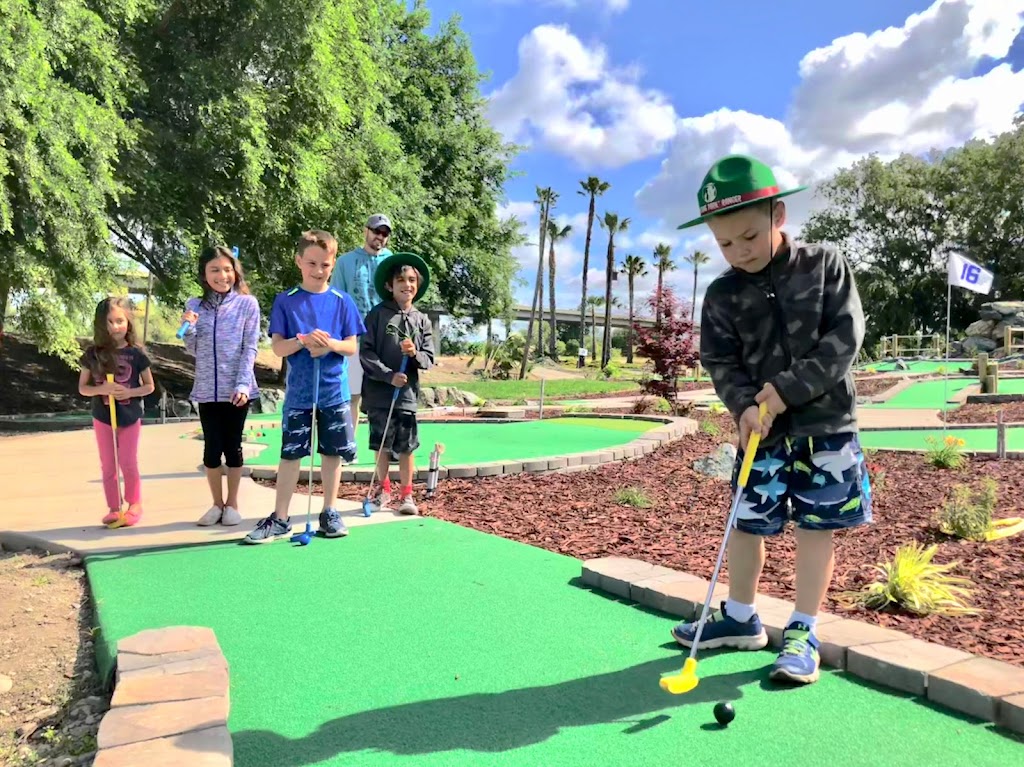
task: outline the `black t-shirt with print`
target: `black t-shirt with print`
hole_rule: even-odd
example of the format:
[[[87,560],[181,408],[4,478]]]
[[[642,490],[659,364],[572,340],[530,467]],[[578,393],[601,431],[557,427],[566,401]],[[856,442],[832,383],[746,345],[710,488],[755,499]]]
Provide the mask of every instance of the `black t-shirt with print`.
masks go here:
[[[118,351],[117,369],[113,381],[129,389],[137,388],[142,385],[142,373],[152,365],[148,357],[140,348],[126,347]],[[144,401],[140,396],[121,401],[115,401],[118,427],[131,425],[142,418],[144,411]],[[108,399],[104,394],[92,397],[92,416],[104,424],[110,424],[110,415]],[[106,384],[106,374],[97,377],[94,369],[95,357],[95,350],[91,347],[82,357],[82,367],[91,371],[94,385]]]

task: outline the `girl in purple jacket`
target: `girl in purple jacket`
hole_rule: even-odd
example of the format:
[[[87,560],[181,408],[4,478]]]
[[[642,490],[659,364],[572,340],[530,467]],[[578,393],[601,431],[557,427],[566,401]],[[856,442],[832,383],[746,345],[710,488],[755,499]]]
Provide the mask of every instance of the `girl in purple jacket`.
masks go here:
[[[206,248],[198,260],[198,277],[204,291],[203,299],[189,299],[181,321],[191,323],[184,337],[187,352],[196,357],[195,380],[190,399],[197,402],[204,436],[204,463],[214,505],[198,520],[198,525],[238,525],[242,519],[238,509],[238,494],[243,464],[242,437],[250,400],[258,396],[254,368],[260,331],[260,309],[257,299],[249,293],[241,264],[229,248],[218,246]],[[223,491],[221,457],[227,466],[227,497]]]

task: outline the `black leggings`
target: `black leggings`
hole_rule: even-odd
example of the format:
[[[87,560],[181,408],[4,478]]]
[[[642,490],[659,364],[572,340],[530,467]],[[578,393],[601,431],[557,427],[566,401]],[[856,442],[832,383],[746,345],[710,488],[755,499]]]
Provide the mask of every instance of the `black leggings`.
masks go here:
[[[221,467],[221,456],[224,455],[226,467],[238,468],[243,466],[242,435],[249,408],[248,402],[245,406],[239,407],[228,402],[214,402],[210,403],[199,403],[199,412],[204,438],[204,467],[215,469]]]

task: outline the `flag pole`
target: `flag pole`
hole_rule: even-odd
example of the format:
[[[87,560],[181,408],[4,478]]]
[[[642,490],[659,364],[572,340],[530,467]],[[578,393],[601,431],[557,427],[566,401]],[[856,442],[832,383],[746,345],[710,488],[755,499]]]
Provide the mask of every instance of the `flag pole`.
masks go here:
[[[952,284],[947,273],[947,312],[946,335],[945,357],[944,372],[944,394],[942,408],[943,430],[946,431],[947,427],[948,393],[949,362],[950,348],[951,307]]]

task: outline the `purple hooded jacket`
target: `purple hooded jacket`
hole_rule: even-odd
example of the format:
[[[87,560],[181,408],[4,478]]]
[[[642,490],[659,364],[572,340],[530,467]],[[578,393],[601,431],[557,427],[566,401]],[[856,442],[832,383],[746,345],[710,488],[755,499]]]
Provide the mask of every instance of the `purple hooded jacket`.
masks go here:
[[[187,300],[186,308],[198,315],[197,322],[189,328],[184,337],[187,352],[195,357],[195,379],[190,399],[195,402],[227,402],[235,392],[245,393],[251,401],[259,394],[254,369],[260,330],[260,308],[256,297],[232,292],[222,295],[215,295],[212,301],[195,298]]]

